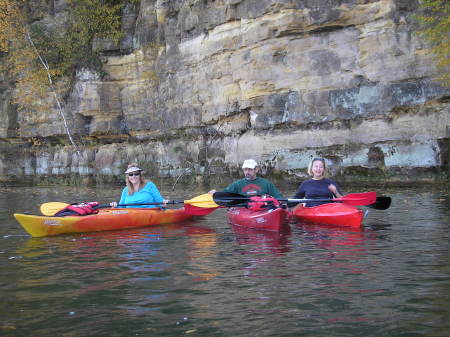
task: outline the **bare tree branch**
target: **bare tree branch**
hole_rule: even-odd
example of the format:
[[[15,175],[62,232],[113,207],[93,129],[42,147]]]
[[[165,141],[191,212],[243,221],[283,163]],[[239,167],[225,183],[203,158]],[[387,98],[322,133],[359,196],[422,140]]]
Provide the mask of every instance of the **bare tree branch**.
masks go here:
[[[64,112],[61,102],[58,97],[56,90],[54,86],[49,67],[48,63],[45,59],[39,52],[36,47],[27,29],[26,34],[27,39],[33,48],[33,49],[40,61],[42,65],[46,71],[50,89],[51,89],[52,93],[57,104],[58,111],[64,123],[64,127],[71,143],[74,147],[78,156],[82,157],[81,151],[78,146],[75,142],[70,131]]]

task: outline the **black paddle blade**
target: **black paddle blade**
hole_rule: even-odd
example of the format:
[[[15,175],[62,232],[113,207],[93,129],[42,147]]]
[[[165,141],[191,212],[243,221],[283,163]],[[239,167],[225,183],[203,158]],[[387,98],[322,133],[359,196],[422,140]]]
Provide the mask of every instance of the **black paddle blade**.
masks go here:
[[[381,196],[376,198],[376,202],[372,204],[368,205],[368,207],[379,210],[385,210],[389,208],[391,204],[391,199],[392,198],[388,197]]]
[[[222,192],[218,191],[220,192],[215,192],[213,195],[213,199],[215,203],[221,206],[229,207],[238,206],[236,205],[243,206],[243,204],[247,204],[250,199],[240,194],[228,192]]]

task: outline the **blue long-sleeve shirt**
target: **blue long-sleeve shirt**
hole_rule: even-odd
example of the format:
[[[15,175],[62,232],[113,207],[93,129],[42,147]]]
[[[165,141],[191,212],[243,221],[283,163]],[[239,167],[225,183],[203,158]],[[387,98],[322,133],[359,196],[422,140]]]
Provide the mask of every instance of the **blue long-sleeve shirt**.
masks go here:
[[[125,187],[122,192],[119,204],[139,203],[143,203],[162,202],[164,200],[159,191],[154,183],[149,181],[143,188],[136,192],[130,195],[128,193],[128,189],[129,188]],[[144,205],[140,206],[125,206],[128,208],[151,208],[160,207],[160,205]]]

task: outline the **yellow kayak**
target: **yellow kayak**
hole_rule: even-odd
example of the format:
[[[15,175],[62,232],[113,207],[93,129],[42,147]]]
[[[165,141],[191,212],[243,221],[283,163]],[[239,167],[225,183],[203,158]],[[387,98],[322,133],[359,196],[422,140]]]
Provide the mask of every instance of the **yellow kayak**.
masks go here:
[[[114,209],[102,209],[98,214],[94,214],[83,216],[70,216],[58,217],[20,214],[14,214],[14,217],[31,236],[36,237],[50,236],[71,233],[90,232],[97,231],[116,230],[180,222],[193,217],[193,215],[186,213],[185,208],[173,209],[145,208],[118,208]]]

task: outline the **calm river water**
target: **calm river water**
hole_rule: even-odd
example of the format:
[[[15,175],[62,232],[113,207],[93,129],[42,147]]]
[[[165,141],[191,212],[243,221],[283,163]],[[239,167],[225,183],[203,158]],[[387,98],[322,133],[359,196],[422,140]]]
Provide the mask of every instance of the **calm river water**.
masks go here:
[[[246,231],[231,227],[227,222],[224,209],[220,209],[201,219],[179,224],[120,231],[33,238],[26,234],[12,216],[14,212],[38,213],[38,205],[47,201],[99,201],[103,203],[116,200],[122,188],[3,188],[0,195],[0,336],[9,336],[246,336],[450,336],[450,194],[447,190],[391,189],[382,193],[393,198],[391,209],[384,211],[371,210],[361,231],[326,227],[291,224],[291,230],[280,234]],[[194,192],[178,191],[162,194],[171,199],[187,199],[205,192],[198,190]],[[285,191],[285,196],[291,196],[293,191]]]

